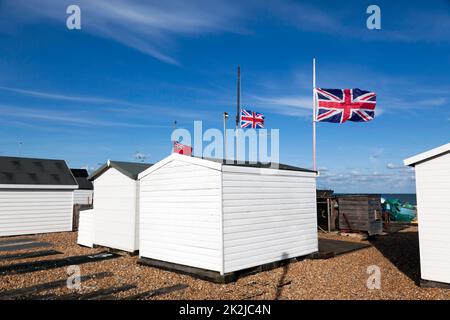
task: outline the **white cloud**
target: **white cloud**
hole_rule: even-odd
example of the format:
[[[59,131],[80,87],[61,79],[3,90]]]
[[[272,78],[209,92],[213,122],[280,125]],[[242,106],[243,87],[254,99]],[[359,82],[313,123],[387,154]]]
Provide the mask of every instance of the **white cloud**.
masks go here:
[[[113,99],[101,98],[97,97],[79,96],[54,93],[40,91],[17,88],[10,87],[0,86],[0,90],[2,90],[40,98],[56,100],[70,101],[77,102],[100,103],[123,103],[122,101]]]
[[[415,179],[414,172],[406,170],[402,170],[387,172],[371,171],[367,169],[339,170],[331,170],[325,174],[318,177],[318,187],[321,188],[332,189],[338,192],[371,193],[389,193],[414,192],[414,181]]]
[[[81,22],[82,31],[98,36],[113,40],[170,64],[179,65],[178,59],[174,56],[177,46],[178,37],[196,37],[207,34],[227,32],[244,34],[252,33],[244,25],[257,16],[264,20],[267,16],[307,32],[328,34],[361,39],[369,41],[373,40],[404,41],[408,42],[421,41],[449,41],[450,14],[432,9],[426,12],[418,12],[419,10],[402,10],[402,13],[389,28],[383,28],[381,32],[368,32],[364,23],[356,24],[361,13],[348,7],[328,9],[329,7],[285,0],[259,2],[251,1],[190,0],[186,1],[176,0],[152,1],[124,0],[77,0],[82,15]],[[27,0],[4,0],[2,3],[3,9],[0,13],[0,31],[5,32],[12,29],[14,33],[19,29],[13,26],[39,22],[44,19],[63,24],[66,18],[65,9],[73,1],[40,0],[39,5]]]
[[[374,150],[373,150],[369,157],[370,160],[374,162],[378,160],[383,154],[384,153],[384,149],[382,148],[378,148]]]
[[[188,108],[165,106],[157,105],[152,105],[141,103],[132,103],[124,100],[93,96],[73,95],[62,93],[49,92],[19,88],[0,86],[0,90],[16,93],[22,95],[28,95],[39,99],[75,102],[79,102],[86,103],[79,107],[88,108],[92,110],[92,106],[88,104],[95,104],[102,105],[102,111],[124,114],[142,116],[150,112],[161,115],[173,116],[179,119],[200,119],[205,116],[205,112],[191,110]]]
[[[85,32],[113,40],[167,63],[178,65],[179,61],[168,52],[173,52],[176,46],[176,36],[197,36],[210,33],[223,32],[229,32],[240,33],[247,32],[241,25],[242,12],[238,2],[227,2],[215,0],[203,1],[196,0],[186,1],[167,0],[163,1],[109,0],[80,0],[76,3],[81,7],[81,32]],[[8,0],[3,4],[8,11],[9,24],[15,22],[19,24],[32,23],[42,20],[48,20],[65,25],[66,14],[65,9],[72,2],[49,0],[40,0],[38,5],[26,0]],[[0,14],[0,19],[6,19],[5,14]]]
[[[414,168],[408,166],[402,165],[404,164],[387,163],[386,166],[387,169],[396,170],[405,170],[413,172],[414,170]]]
[[[55,122],[62,124],[80,126],[89,126],[112,127],[144,128],[169,128],[172,126],[162,125],[156,125],[133,122],[117,121],[113,121],[95,118],[92,114],[87,114],[83,117],[81,117],[79,112],[75,113],[57,112],[52,110],[35,108],[29,108],[13,106],[0,105],[0,111],[3,117],[12,117],[22,119],[26,118],[36,120]]]
[[[258,108],[259,107],[270,110],[271,112],[285,115],[294,116],[301,116],[303,117],[308,116],[312,116],[312,96],[309,97],[305,96],[278,96],[272,97],[256,96],[254,95],[249,97],[249,103],[254,106]]]

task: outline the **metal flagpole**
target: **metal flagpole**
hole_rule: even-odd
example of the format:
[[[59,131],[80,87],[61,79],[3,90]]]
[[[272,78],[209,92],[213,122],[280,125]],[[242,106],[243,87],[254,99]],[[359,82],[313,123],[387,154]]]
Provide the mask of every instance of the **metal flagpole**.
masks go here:
[[[229,116],[227,112],[224,112],[223,115],[223,121],[224,139],[224,147],[223,158],[226,159],[227,159],[227,139],[226,124],[226,120],[227,120]]]
[[[317,59],[313,58],[313,116],[312,120],[313,128],[313,143],[312,141],[313,147],[312,151],[313,153],[313,170],[317,170],[316,161],[316,95],[315,91],[316,87],[316,60]]]
[[[236,129],[240,128],[239,127],[240,106],[240,67],[238,64],[237,73],[237,106],[236,123]]]
[[[239,143],[239,139],[238,132],[240,120],[240,75],[240,67],[238,64],[237,73],[237,104],[236,123],[236,161],[238,161]]]
[[[173,125],[173,131],[175,131],[177,126],[177,122],[178,121],[174,120]],[[174,147],[177,141],[175,140],[173,140],[172,143],[173,143],[173,147]]]

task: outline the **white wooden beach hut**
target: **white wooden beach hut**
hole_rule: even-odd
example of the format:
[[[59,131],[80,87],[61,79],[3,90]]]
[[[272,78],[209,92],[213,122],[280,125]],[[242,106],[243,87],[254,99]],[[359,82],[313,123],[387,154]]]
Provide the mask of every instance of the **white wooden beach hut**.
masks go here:
[[[139,249],[139,228],[138,224],[139,210],[139,183],[137,180],[138,174],[151,166],[150,164],[129,162],[109,161],[91,175],[90,178],[94,185],[94,196],[93,209],[80,212],[80,216],[78,238],[78,243],[82,245],[89,246],[97,245],[133,252]]]
[[[287,165],[279,165],[279,170],[260,164],[225,164],[222,160],[206,159],[173,154],[139,174],[140,184],[140,263],[192,273],[217,281],[231,281],[238,271],[269,264],[288,259],[307,255],[318,251],[316,204],[316,172]]]
[[[64,160],[59,160],[13,157],[4,157],[0,158],[0,236],[7,236],[53,232],[72,231],[73,198],[74,190],[79,187]]]
[[[418,221],[419,233],[421,277],[425,286],[429,282],[435,282],[436,285],[443,283],[450,285],[450,175],[450,143],[444,145],[409,158],[404,161],[404,165],[415,167]]]
[[[93,184],[88,178],[89,175],[86,169],[70,169],[78,184],[78,188],[74,192],[74,204],[76,204],[84,206],[88,206],[92,205],[93,199]]]

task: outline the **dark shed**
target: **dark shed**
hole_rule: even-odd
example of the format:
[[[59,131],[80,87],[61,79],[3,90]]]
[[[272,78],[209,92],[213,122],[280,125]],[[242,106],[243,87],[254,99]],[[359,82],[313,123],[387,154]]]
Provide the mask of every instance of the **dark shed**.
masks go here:
[[[337,204],[339,228],[342,232],[342,230],[354,232],[356,231],[361,232],[366,232],[370,235],[375,235],[383,233],[382,211],[381,204],[381,195],[377,194],[336,194],[334,197],[335,207]]]

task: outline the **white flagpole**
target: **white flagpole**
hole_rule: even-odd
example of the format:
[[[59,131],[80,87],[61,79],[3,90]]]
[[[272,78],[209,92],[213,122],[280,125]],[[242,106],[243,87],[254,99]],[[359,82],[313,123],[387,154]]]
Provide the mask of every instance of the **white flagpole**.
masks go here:
[[[317,59],[313,58],[313,116],[312,120],[313,128],[313,143],[312,141],[313,147],[312,151],[313,153],[313,170],[317,171],[316,160],[316,96],[315,92],[316,86],[316,60]]]

